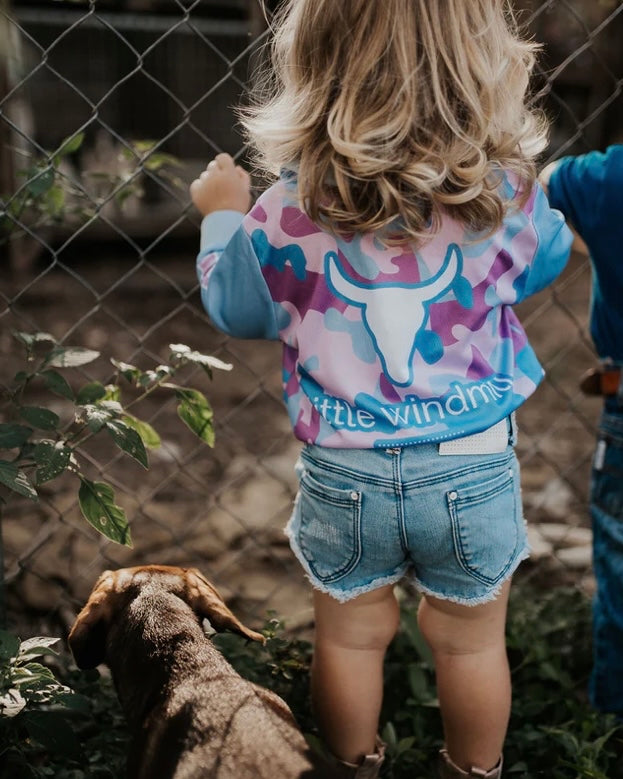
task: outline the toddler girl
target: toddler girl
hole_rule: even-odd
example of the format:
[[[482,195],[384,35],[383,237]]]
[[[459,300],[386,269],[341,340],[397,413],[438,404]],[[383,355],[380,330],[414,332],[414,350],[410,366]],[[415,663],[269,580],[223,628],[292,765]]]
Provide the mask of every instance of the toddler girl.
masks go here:
[[[521,503],[513,414],[540,382],[543,372],[511,306],[542,289],[562,271],[569,252],[572,236],[535,181],[535,157],[546,145],[545,123],[524,101],[536,46],[520,38],[507,0],[285,0],[275,20],[272,71],[255,107],[244,112],[244,123],[262,169],[279,178],[250,208],[249,175],[221,153],[191,186],[192,199],[204,218],[198,264],[202,300],[216,328],[237,337],[282,341],[284,397],[296,437],[304,443],[297,469],[301,485],[287,530],[293,550],[314,586],[315,646],[312,673],[313,706],[321,732],[347,777],[377,777],[384,747],[377,737],[385,651],[398,626],[399,612],[392,585],[408,575],[422,593],[418,624],[434,655],[445,742],[440,759],[442,777],[499,777],[510,706],[510,682],[504,635],[510,577],[528,552]]]

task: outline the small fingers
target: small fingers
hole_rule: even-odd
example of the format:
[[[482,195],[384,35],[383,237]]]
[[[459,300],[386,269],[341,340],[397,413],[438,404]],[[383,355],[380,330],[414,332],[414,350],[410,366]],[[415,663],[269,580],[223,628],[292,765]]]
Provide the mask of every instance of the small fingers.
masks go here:
[[[242,170],[239,166],[235,166],[233,158],[228,154],[223,153],[219,154],[207,164],[206,169],[201,173],[199,178],[203,180],[207,179],[211,174],[219,172],[230,173],[228,172]]]
[[[224,153],[220,153],[207,164],[206,168],[201,175],[202,176],[209,174],[212,171],[220,170],[226,172],[234,169],[239,175],[241,174],[248,175],[241,166],[236,165],[231,155]]]
[[[221,153],[216,156],[212,162],[215,162],[219,168],[226,170],[227,169],[234,168],[235,164],[233,159],[230,154],[225,153]]]

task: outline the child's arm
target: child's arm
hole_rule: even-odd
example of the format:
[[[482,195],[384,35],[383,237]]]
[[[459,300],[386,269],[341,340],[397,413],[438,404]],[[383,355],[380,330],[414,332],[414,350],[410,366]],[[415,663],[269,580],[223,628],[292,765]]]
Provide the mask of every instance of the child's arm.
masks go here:
[[[530,217],[537,241],[533,257],[516,283],[517,295],[516,303],[542,290],[555,280],[564,268],[569,258],[574,235],[567,225],[561,212],[550,207],[546,196],[541,186],[537,183],[534,190]]]
[[[539,175],[539,181],[545,193],[551,201],[549,190],[549,184],[551,176],[554,174],[560,163],[560,161],[556,160],[545,167]],[[579,234],[575,229],[572,223],[568,223],[574,234],[574,240],[572,246],[572,250],[588,255],[588,250],[583,240]],[[555,207],[560,208],[560,204],[556,204]]]
[[[273,301],[261,271],[260,264],[243,225],[244,215],[251,205],[250,176],[226,154],[219,154],[190,186],[190,192],[193,203],[204,216],[201,227],[201,248],[197,260],[197,270],[201,288],[201,300],[214,325],[223,332],[236,337],[276,339],[278,334]]]
[[[617,147],[612,147],[605,152],[595,151],[577,156],[565,156],[548,165],[542,175],[546,178],[549,199],[553,207],[560,210],[583,238],[587,238],[591,233],[609,220],[620,220],[620,198],[613,198],[613,190],[609,185],[608,172],[612,157]]]

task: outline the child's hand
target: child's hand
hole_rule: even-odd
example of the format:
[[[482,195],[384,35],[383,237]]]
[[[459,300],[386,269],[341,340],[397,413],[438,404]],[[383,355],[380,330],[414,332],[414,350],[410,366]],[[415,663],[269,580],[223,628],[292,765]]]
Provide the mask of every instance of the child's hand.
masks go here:
[[[190,193],[192,201],[203,216],[218,210],[232,210],[246,213],[249,209],[251,204],[250,183],[250,176],[242,167],[236,166],[231,156],[225,153],[221,153],[209,163],[206,169],[190,185]]]

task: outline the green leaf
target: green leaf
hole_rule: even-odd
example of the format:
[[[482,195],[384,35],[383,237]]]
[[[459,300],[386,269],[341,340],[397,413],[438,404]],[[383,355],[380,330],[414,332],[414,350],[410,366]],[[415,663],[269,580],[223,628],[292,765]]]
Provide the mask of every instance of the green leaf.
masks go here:
[[[12,674],[12,682],[17,686],[25,693],[29,693],[35,691],[39,691],[46,687],[50,682],[56,682],[50,669],[40,663],[30,662],[23,664],[18,663],[14,668]]]
[[[35,374],[23,371],[18,371],[13,378],[13,382],[19,385],[25,385]]]
[[[392,722],[387,722],[383,730],[382,734],[383,740],[387,743],[390,748],[396,748],[398,740],[395,728]]]
[[[104,402],[96,404],[87,404],[81,408],[86,418],[89,429],[93,432],[96,433],[109,421],[121,415],[123,411],[122,407],[117,402]]]
[[[19,409],[20,415],[35,428],[46,430],[53,430],[57,429],[60,423],[60,419],[58,415],[46,408],[30,406],[24,406]]]
[[[0,424],[0,448],[6,449],[19,448],[28,440],[34,429],[17,424],[9,424]]]
[[[55,478],[65,471],[70,463],[72,449],[66,446],[61,442],[41,441],[36,445],[33,453],[34,459],[37,464],[36,477],[36,483],[41,484]]]
[[[25,475],[14,463],[3,460],[0,460],[0,482],[15,492],[23,496],[33,500],[37,500],[38,496],[36,491],[30,483]]]
[[[149,465],[146,450],[140,435],[136,430],[126,424],[121,420],[116,419],[106,423],[106,428],[117,445],[145,468],[148,469]]]
[[[115,192],[114,199],[116,204],[121,208],[122,208],[124,204],[131,196],[135,194],[139,195],[141,191],[139,187],[134,183],[124,186]]]
[[[54,185],[47,191],[45,200],[49,216],[53,219],[58,219],[63,212],[65,204],[65,193],[62,187],[58,185]]]
[[[46,364],[55,367],[78,367],[90,363],[100,356],[99,352],[85,348],[79,347],[57,347],[50,352],[46,359]]]
[[[401,625],[404,632],[408,637],[411,644],[423,661],[428,665],[433,665],[433,658],[432,653],[428,645],[425,641],[418,626],[417,620],[417,616],[415,612],[409,611],[402,615]]]
[[[95,381],[83,386],[78,392],[76,399],[76,403],[79,405],[86,405],[95,403],[106,396],[106,388],[101,382]]]
[[[46,342],[57,343],[55,337],[49,333],[45,332],[41,332],[29,333],[21,331],[13,331],[12,334],[14,338],[30,349],[36,344],[39,343]]]
[[[4,630],[0,630],[0,661],[5,661],[17,656],[20,648],[20,641],[18,637]]]
[[[213,411],[208,401],[199,390],[178,388],[176,391],[176,397],[180,400],[177,411],[179,416],[186,425],[200,438],[211,447],[213,447],[215,438],[213,424]]]
[[[151,154],[145,159],[144,159],[142,164],[145,170],[157,171],[165,165],[169,165],[177,167],[181,167],[182,163],[174,156],[164,153],[159,152]]]
[[[53,753],[79,759],[82,754],[81,748],[75,734],[64,716],[58,712],[48,711],[29,711],[24,713],[22,721],[32,739],[36,741]]]
[[[81,483],[79,494],[79,504],[84,517],[96,530],[114,542],[127,546],[132,547],[129,525],[124,510],[114,503],[114,491],[108,484],[100,482],[93,482],[81,476]]]
[[[43,169],[33,168],[27,172],[28,180],[25,187],[27,192],[34,197],[38,197],[44,194],[53,186],[55,178],[55,169],[50,166]]]
[[[159,365],[153,370],[148,370],[141,373],[137,380],[138,385],[145,387],[149,387],[149,385],[154,385],[171,375],[174,371],[170,366],[164,365]]]
[[[24,710],[27,704],[27,700],[22,695],[19,690],[15,688],[10,688],[0,698],[0,716],[8,718],[14,717]]]
[[[211,370],[216,369],[228,371],[232,370],[233,366],[232,364],[224,362],[213,356],[203,354],[197,351],[192,350],[187,346],[183,344],[170,344],[169,348],[171,351],[171,357],[185,362],[189,362],[200,365],[211,377]]]
[[[60,396],[70,400],[74,400],[74,394],[72,389],[64,377],[56,371],[52,370],[45,370],[40,374],[43,378],[46,386],[49,390]]]
[[[408,667],[408,679],[411,692],[414,698],[419,702],[429,699],[435,695],[429,690],[428,678],[424,669],[415,663],[410,663]]]
[[[63,141],[57,153],[56,154],[61,157],[73,153],[79,149],[84,141],[85,133],[81,131],[70,136]]]
[[[415,742],[415,737],[411,736],[400,739],[396,746],[396,754],[399,755],[411,749]]]
[[[123,418],[123,421],[128,425],[137,431],[143,442],[148,448],[155,449],[161,445],[161,438],[155,429],[149,424],[130,414],[126,414]]]
[[[113,365],[126,380],[131,383],[138,380],[142,373],[142,371],[135,366],[124,362],[115,360],[116,359],[111,358],[111,362]]]
[[[156,145],[156,141],[151,139],[140,139],[132,141],[132,147],[136,154],[143,155],[147,155]]]
[[[120,403],[121,399],[121,391],[119,387],[115,384],[107,384],[105,388],[106,393],[105,396],[105,400]]]
[[[19,651],[19,662],[25,662],[47,654],[59,654],[50,648],[61,640],[59,638],[47,637],[33,637],[25,640],[21,644]]]

